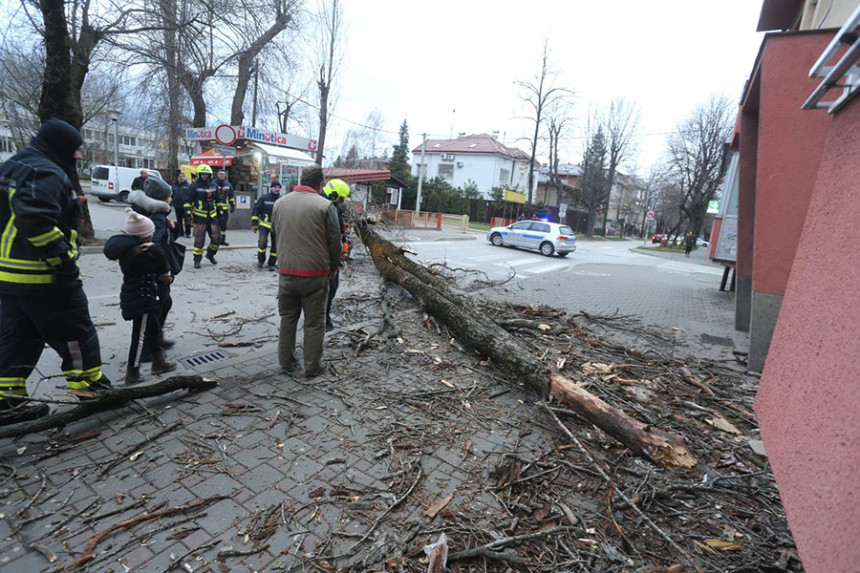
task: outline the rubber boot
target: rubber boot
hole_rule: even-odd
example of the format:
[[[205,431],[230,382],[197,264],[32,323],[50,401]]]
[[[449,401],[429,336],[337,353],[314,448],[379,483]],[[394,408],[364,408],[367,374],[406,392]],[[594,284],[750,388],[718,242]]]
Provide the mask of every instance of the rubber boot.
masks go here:
[[[140,367],[128,367],[125,379],[125,384],[130,385],[139,383],[143,381],[143,379],[140,374]]]
[[[206,254],[206,258],[211,264],[216,265],[218,264],[215,258],[215,255],[211,251]]]
[[[152,361],[151,372],[153,375],[157,375],[173,371],[177,368],[177,363],[167,361],[164,351],[161,350],[153,354]]]
[[[201,259],[203,258],[195,256],[194,259],[194,268],[196,269],[200,269],[201,267]]]

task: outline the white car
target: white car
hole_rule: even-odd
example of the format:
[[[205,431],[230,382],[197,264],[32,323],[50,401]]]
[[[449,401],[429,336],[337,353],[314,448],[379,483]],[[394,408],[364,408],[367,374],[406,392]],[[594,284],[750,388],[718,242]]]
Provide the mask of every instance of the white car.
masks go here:
[[[90,194],[96,197],[103,202],[109,202],[112,198],[121,202],[127,202],[134,179],[140,175],[141,169],[111,166],[107,165],[99,165],[94,168],[92,173]],[[148,169],[149,176],[161,179],[160,173],[153,169]]]
[[[576,250],[576,238],[570,226],[542,221],[521,221],[505,227],[492,227],[487,234],[487,238],[494,246],[509,246],[539,250],[545,256],[556,254],[561,258]]]

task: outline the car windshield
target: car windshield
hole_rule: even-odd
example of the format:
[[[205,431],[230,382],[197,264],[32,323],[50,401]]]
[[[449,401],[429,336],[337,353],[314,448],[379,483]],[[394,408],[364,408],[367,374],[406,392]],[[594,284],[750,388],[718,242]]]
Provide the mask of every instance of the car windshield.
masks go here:
[[[572,235],[574,234],[572,230],[569,226],[565,226],[563,225],[559,227],[559,230],[562,235]]]
[[[105,180],[109,178],[109,172],[108,168],[104,167],[96,167],[93,172],[92,179]]]

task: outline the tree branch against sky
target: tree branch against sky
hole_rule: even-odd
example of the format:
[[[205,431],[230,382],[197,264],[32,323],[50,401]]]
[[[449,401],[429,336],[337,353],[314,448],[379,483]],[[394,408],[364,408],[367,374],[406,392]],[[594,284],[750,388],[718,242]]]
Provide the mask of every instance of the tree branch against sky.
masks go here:
[[[319,101],[319,130],[317,140],[317,151],[316,160],[317,164],[322,165],[325,157],[325,145],[330,113],[333,107],[333,80],[338,73],[343,61],[345,34],[345,29],[343,7],[340,0],[320,0],[319,11],[316,20],[316,48],[314,56],[318,71],[317,82]]]
[[[534,170],[536,159],[537,149],[541,134],[541,127],[547,110],[554,102],[573,96],[573,90],[557,85],[558,79],[558,73],[554,68],[550,59],[549,41],[545,40],[543,48],[540,67],[537,73],[531,80],[525,81],[519,80],[515,82],[522,92],[522,100],[527,106],[530,112],[529,119],[533,126],[533,132],[530,139],[530,146],[531,150],[529,164],[527,202],[533,204]]]
[[[712,96],[708,102],[699,106],[685,119],[679,124],[677,130],[668,139],[668,156],[667,167],[672,178],[682,197],[680,208],[689,222],[688,229],[698,236],[702,228],[708,202],[713,199],[721,184],[724,172],[724,152],[733,128],[736,107],[728,98],[721,96]],[[672,231],[677,232],[681,222]]]

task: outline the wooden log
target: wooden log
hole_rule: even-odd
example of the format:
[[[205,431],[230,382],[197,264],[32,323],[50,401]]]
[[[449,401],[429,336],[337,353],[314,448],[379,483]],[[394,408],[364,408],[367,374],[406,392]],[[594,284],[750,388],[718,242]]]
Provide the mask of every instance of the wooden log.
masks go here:
[[[101,411],[116,408],[130,401],[162,395],[178,390],[199,391],[217,386],[217,382],[205,379],[196,375],[191,376],[183,375],[169,378],[155,384],[132,387],[116,388],[99,392],[96,399],[84,402],[72,409],[47,416],[36,420],[0,427],[0,439],[20,436],[49,429],[61,427]]]
[[[438,278],[421,265],[405,258],[403,252],[370,228],[365,221],[356,225],[357,234],[368,247],[375,265],[385,278],[399,285],[422,300],[430,312],[439,318],[468,346],[487,356],[544,399],[551,395],[580,416],[630,448],[633,453],[663,467],[688,468],[695,466],[696,461],[686,448],[684,438],[643,424],[591,394],[570,380],[551,371],[549,367],[530,352],[513,336],[486,316],[474,310],[466,299],[454,293]]]
[[[690,468],[696,466],[696,460],[687,449],[683,437],[644,424],[613,407],[584,389],[573,381],[554,372],[550,377],[550,392],[555,399],[629,448],[637,455],[650,460],[663,467]]]

